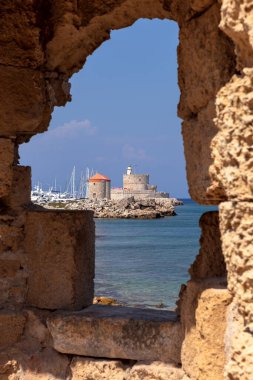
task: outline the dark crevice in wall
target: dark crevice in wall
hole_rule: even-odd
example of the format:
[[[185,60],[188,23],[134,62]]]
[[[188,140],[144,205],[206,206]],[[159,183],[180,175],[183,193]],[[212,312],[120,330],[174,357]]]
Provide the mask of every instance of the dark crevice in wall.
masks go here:
[[[53,28],[54,23],[53,16],[53,4],[52,0],[37,0],[35,3],[36,20],[36,24],[40,29],[40,42],[43,48],[44,49],[45,49],[47,44],[53,37],[54,27]]]

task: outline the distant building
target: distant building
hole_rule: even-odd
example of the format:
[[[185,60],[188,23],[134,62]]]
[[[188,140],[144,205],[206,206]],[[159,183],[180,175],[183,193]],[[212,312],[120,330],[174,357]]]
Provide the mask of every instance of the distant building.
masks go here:
[[[111,191],[111,199],[115,200],[119,200],[125,198],[133,196],[136,200],[140,199],[151,198],[168,198],[170,194],[163,192],[157,192],[157,186],[151,185],[149,183],[149,174],[134,174],[131,166],[128,166],[126,174],[123,175],[123,188],[113,188]]]
[[[104,199],[110,199],[111,197],[111,180],[106,176],[98,173],[88,179],[88,198],[91,199],[97,200]]]

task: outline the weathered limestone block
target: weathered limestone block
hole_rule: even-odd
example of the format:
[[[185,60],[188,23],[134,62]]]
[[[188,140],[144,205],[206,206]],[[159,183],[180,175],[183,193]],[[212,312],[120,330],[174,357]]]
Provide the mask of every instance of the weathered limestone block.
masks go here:
[[[242,316],[238,314],[237,305],[233,302],[228,309],[227,325],[225,339],[225,347],[226,359],[225,376],[227,379],[236,380],[251,380],[253,372],[253,340],[252,335],[245,325],[244,321]]]
[[[1,307],[7,307],[13,309],[20,308],[24,304],[27,290],[26,279],[26,274],[24,270],[19,267],[19,271],[18,269],[15,274],[14,272],[12,277],[2,277],[0,280],[0,303]]]
[[[181,368],[179,368],[174,365],[169,363],[159,362],[139,362],[134,365],[128,375],[127,380],[179,380],[183,380],[184,372]]]
[[[1,1],[0,6],[1,21],[0,26],[0,64],[20,67],[37,67],[43,64],[43,59],[44,57],[42,49],[40,31],[41,33],[38,23],[38,16],[36,13],[36,6],[34,1],[30,1],[16,0],[15,2],[6,0],[8,1]],[[40,15],[41,22],[46,22],[42,18]],[[43,10],[41,6],[41,13]]]
[[[127,370],[129,369],[129,365],[127,365],[122,362],[117,360],[117,361],[101,359],[74,357],[72,360],[70,367],[70,374],[68,380],[126,380],[127,374]]]
[[[19,225],[19,221],[14,216],[2,215],[0,218],[0,307],[7,307],[12,308],[16,305],[21,304],[24,302],[26,291],[26,272],[24,268],[25,264],[25,258],[23,255],[23,227]]]
[[[27,221],[25,229],[25,248],[28,259],[28,285],[27,304],[33,306],[46,309],[63,309],[78,310],[91,304],[93,299],[94,257],[94,240],[95,242],[93,214],[91,211],[62,211],[40,210],[32,210],[27,213]]]
[[[94,2],[79,2],[78,4],[69,2],[54,4],[52,12],[56,16],[57,20],[54,24],[51,38],[46,47],[46,52],[47,60],[46,64],[48,71],[54,71],[67,74],[69,75],[81,69],[87,57],[95,51],[102,43],[110,38],[110,31],[130,26],[136,21],[141,18],[153,18],[168,19],[173,18],[170,11],[166,11],[163,6],[163,2],[159,0],[114,0],[107,2],[98,0]]]
[[[204,279],[208,277],[221,277],[226,276],[226,268],[223,254],[222,253],[220,232],[219,223],[219,213],[216,211],[210,211],[212,212],[207,212],[202,215],[199,222],[202,232],[200,240],[200,249],[199,253],[196,258],[189,271],[192,279]]]
[[[216,124],[219,130],[212,142],[212,150],[213,164],[210,169],[213,185],[207,190],[211,197],[215,192],[217,187],[222,188],[228,199],[249,200],[253,200],[253,175],[252,171],[253,159],[253,153],[252,149],[253,139],[253,69],[245,69],[241,76],[234,75],[231,79],[229,83],[220,90],[216,102],[216,114],[217,112]]]
[[[181,355],[183,369],[191,380],[224,380],[225,355],[224,350],[224,338],[226,326],[226,312],[231,300],[229,293],[218,280],[199,282],[191,281],[189,282],[181,300],[181,318],[185,333]]]
[[[1,215],[0,218],[0,255],[7,252],[11,252],[15,254],[17,254],[23,239],[23,231],[22,226],[17,226],[16,224],[15,217],[6,215]]]
[[[23,347],[21,345],[19,350],[17,347],[5,352],[0,352],[0,380],[60,380],[67,380],[67,374],[69,363],[69,358],[65,355],[61,355],[52,349],[41,347],[40,350],[31,351],[31,347]]]
[[[176,314],[168,311],[146,310],[124,307],[94,305],[80,312],[56,314],[48,319],[48,327],[53,337],[54,347],[58,352],[87,356],[141,360],[155,360],[180,362],[180,352],[182,337],[180,324],[177,320]]]
[[[206,107],[210,100],[214,100],[216,94],[222,85],[223,85],[229,80],[235,69],[234,46],[227,36],[220,31],[218,27],[220,20],[220,6],[216,3],[201,15],[183,24],[180,30],[180,44],[178,49],[179,75],[179,85],[181,92],[180,102],[178,111],[181,118],[189,118],[194,114],[198,113],[202,108]]]
[[[13,166],[13,174],[12,189],[8,196],[3,198],[3,201],[9,208],[14,210],[27,205],[31,202],[31,168],[22,166]]]
[[[10,191],[13,175],[12,167],[14,159],[14,144],[10,139],[6,139],[0,138],[0,198],[8,194]],[[1,130],[0,133],[1,135]]]
[[[26,309],[22,311],[25,318],[25,325],[22,332],[22,335],[15,344],[0,350],[0,380],[47,380],[67,380],[68,376],[68,368],[70,363],[70,359],[68,356],[57,353],[51,346],[51,337],[46,325],[45,321],[50,312],[46,310],[32,309]],[[5,327],[9,327],[8,322]]]
[[[18,313],[7,310],[0,310],[0,350],[5,348],[9,346],[11,346],[19,340],[23,332],[25,325],[26,318],[25,317],[22,313]],[[1,371],[0,374],[1,376]]]
[[[16,375],[19,369],[17,361],[9,358],[6,354],[2,354],[0,351],[0,372],[1,380],[7,380],[18,379]],[[14,377],[15,375],[16,377],[16,378]]]
[[[1,279],[7,277],[14,277],[19,269],[20,267],[20,261],[12,258],[10,259],[2,259],[0,256],[0,275]]]
[[[52,109],[51,108],[47,98],[46,89],[46,83],[44,79],[43,73],[31,69],[27,69],[3,66],[0,66],[0,111],[1,115],[0,126],[0,136],[27,135],[25,134],[32,135],[46,130],[48,126]]]
[[[208,188],[213,184],[209,172],[211,166],[213,162],[211,155],[212,152],[211,148],[211,144],[214,137],[218,132],[218,130],[213,121],[215,114],[215,106],[213,101],[210,101],[207,107],[202,110],[194,117],[183,122],[182,133],[184,141],[184,149],[186,160],[187,178],[189,186],[189,191],[192,199],[202,204],[218,204],[220,200],[224,200],[224,192],[223,187],[215,186],[213,193],[209,195]]]
[[[253,258],[252,254],[253,250],[253,202],[226,202],[221,204],[220,209],[220,221],[222,241],[222,246],[228,270],[228,287],[234,297],[234,300],[238,307],[239,312],[243,317],[247,327],[247,330],[253,333],[253,294],[252,290],[253,274]]]
[[[253,63],[253,27],[252,16],[253,0],[223,0],[222,3],[221,13],[222,17],[221,20],[220,27],[234,42],[236,47],[237,63],[237,68],[241,69],[244,67],[252,67]]]
[[[70,374],[67,380],[183,380],[184,373],[181,369],[170,363],[158,362],[138,362],[131,367],[130,363],[120,361],[78,357],[73,357],[70,367]]]

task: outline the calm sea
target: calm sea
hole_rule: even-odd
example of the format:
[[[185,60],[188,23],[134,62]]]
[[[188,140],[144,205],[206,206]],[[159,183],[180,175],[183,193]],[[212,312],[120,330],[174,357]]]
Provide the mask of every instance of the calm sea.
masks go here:
[[[111,297],[130,306],[143,307],[155,307],[163,302],[166,308],[173,309],[175,305],[181,285],[189,279],[188,269],[199,250],[199,239],[200,235],[199,218],[205,212],[216,208],[201,206],[190,200],[184,200],[184,205],[176,207],[177,216],[153,220],[140,220],[102,219],[96,220],[96,260],[95,295]]]

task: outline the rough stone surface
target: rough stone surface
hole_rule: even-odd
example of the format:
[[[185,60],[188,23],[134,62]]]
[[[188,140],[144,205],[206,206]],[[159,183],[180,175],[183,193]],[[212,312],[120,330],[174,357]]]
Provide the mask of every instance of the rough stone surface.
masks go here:
[[[14,308],[18,305],[23,305],[25,298],[27,289],[26,282],[27,273],[25,269],[26,257],[25,259],[23,248],[23,239],[24,241],[23,231],[24,219],[22,215],[18,218],[12,215],[2,215],[0,217],[0,308],[3,307]]]
[[[79,211],[77,212],[65,211],[34,210],[28,212],[27,217],[26,228],[25,247],[28,258],[28,285],[27,304],[33,306],[46,309],[65,309],[78,310],[85,306],[92,304],[93,296],[94,260],[94,223],[92,219],[92,212],[88,211]]]
[[[51,346],[51,338],[45,323],[45,320],[50,312],[33,309],[25,309],[22,314],[25,319],[22,333],[17,339],[13,340],[12,345],[6,346],[0,351],[0,380],[52,380],[67,379],[67,373],[70,360],[67,356],[57,353]],[[19,320],[20,313],[8,312],[10,317],[15,319]],[[8,327],[13,327],[15,331],[8,333],[12,336],[17,329],[15,325],[10,326],[12,319],[5,322]]]
[[[32,135],[47,129],[50,120],[51,106],[48,102],[46,90],[46,83],[44,79],[43,73],[30,69],[0,66],[0,81],[1,85],[0,90],[0,111],[1,115],[0,126],[0,136],[18,136],[24,134]]]
[[[129,365],[125,364],[121,361],[117,361],[101,359],[74,357],[71,363],[70,368],[70,374],[68,380],[127,380],[127,370],[129,369]]]
[[[222,19],[220,24],[220,28],[234,41],[236,48],[237,61],[237,65],[238,69],[242,69],[244,67],[252,67],[253,63],[253,31],[252,14],[253,4],[252,0],[222,0]]]
[[[181,355],[183,369],[191,380],[197,380],[208,379],[213,380],[224,380],[224,374],[225,357],[224,348],[224,340],[226,325],[226,315],[228,306],[231,301],[231,297],[226,289],[222,287],[220,280],[207,280],[204,282],[199,282],[189,281],[187,287],[183,294],[181,302],[181,318],[185,334]]]
[[[192,279],[204,279],[210,277],[226,277],[226,268],[223,254],[222,253],[221,240],[219,224],[219,213],[216,211],[212,211],[210,212],[204,213],[201,217],[199,222],[202,232],[200,240],[200,249],[199,253],[191,267],[189,271]]]
[[[10,311],[6,310],[2,310],[1,312],[0,310],[0,350],[7,348],[5,347],[11,346],[19,340],[23,332],[25,325],[25,320],[26,322],[25,316],[21,313],[17,313]]]
[[[252,256],[253,248],[253,202],[224,202],[220,207],[221,230],[222,236],[222,246],[228,270],[228,288],[233,295],[239,311],[243,317],[247,326],[247,330],[253,332],[253,295],[252,291],[253,271],[253,260]]]
[[[167,311],[146,310],[124,307],[98,305],[94,305],[82,311],[74,313],[62,313],[54,316],[48,319],[48,327],[53,337],[54,347],[58,352],[87,356],[141,360],[155,360],[180,362],[181,334],[181,328],[175,313]],[[160,349],[165,346],[167,349]]]
[[[190,0],[190,5],[193,10],[198,12],[202,12],[208,8],[213,4],[215,3],[215,0]]]
[[[210,101],[214,99],[220,87],[226,83],[234,72],[235,66],[234,47],[230,40],[218,28],[220,20],[220,6],[216,3],[208,9],[208,10],[198,17],[194,18],[182,26],[180,30],[180,44],[178,50],[179,71],[178,71],[181,94],[179,109],[179,116],[185,118],[190,118],[195,115],[202,109],[207,106]]]
[[[218,130],[213,120],[216,115],[214,101],[210,101],[206,108],[202,109],[199,113],[183,122],[182,132],[184,143],[184,149],[186,160],[187,177],[189,186],[189,191],[192,199],[202,204],[217,204],[225,198],[223,187],[215,186],[212,194],[207,193],[210,186],[214,186],[209,171],[213,161],[211,156],[212,154],[211,144],[213,139],[218,132]]]
[[[227,321],[227,325],[225,339],[225,345],[226,361],[225,372],[226,378],[231,379],[238,379],[247,380],[251,379],[253,371],[252,339],[252,334],[248,331],[246,326],[244,325],[244,321],[242,316],[238,314],[237,304],[234,301],[230,306],[228,310]]]
[[[4,204],[9,208],[14,210],[28,205],[31,201],[31,168],[22,166],[13,166],[13,170],[12,191],[5,197],[3,199]]]
[[[13,1],[1,1],[0,6],[1,23],[0,26],[0,64],[20,67],[28,67],[35,68],[43,63],[44,56],[41,43],[40,42],[40,29],[38,23],[38,18],[35,11],[38,6],[39,2],[19,0],[15,1],[15,7]]]
[[[170,363],[159,362],[139,362],[134,365],[126,379],[127,380],[182,380],[184,375],[183,370]]]
[[[221,206],[222,249],[227,263],[229,291],[233,297],[233,309],[229,308],[225,341],[225,355],[222,338],[225,327],[225,313],[228,301],[226,290],[215,289],[211,279],[207,280],[202,277],[221,275],[223,270],[219,246],[215,237],[216,223],[205,224],[201,252],[191,270],[194,279],[182,293],[180,308],[185,337],[182,356],[183,366],[186,370],[183,380],[221,379],[226,358],[226,377],[230,380],[252,380],[253,368],[252,251],[252,196],[253,192],[252,159],[253,18],[253,0],[223,0],[219,2],[211,0],[108,0],[80,1],[2,0],[0,6],[1,23],[0,28],[0,192],[0,308],[15,309],[22,307],[28,293],[28,303],[47,308],[64,307],[75,308],[83,306],[83,299],[89,294],[92,302],[91,289],[83,296],[85,290],[83,273],[92,282],[93,270],[86,271],[77,259],[78,223],[65,217],[60,220],[38,216],[33,225],[28,212],[28,230],[25,226],[25,207],[29,186],[18,202],[14,189],[16,182],[13,178],[13,165],[17,165],[17,144],[28,140],[32,135],[46,130],[54,105],[63,105],[70,99],[68,79],[82,67],[88,55],[92,54],[110,35],[110,31],[132,25],[138,18],[169,18],[177,21],[180,27],[179,68],[179,83],[181,91],[179,114],[184,120],[183,130],[189,187],[191,196],[200,203],[209,204],[224,202]],[[23,337],[14,340],[14,344],[0,352],[0,380],[66,380],[68,375],[69,358],[54,351],[50,346],[50,337],[44,323],[29,314]],[[170,345],[161,344],[159,351],[167,355]],[[28,256],[24,250],[23,241],[27,232],[26,244]],[[86,269],[94,265],[88,260]],[[157,374],[155,367],[151,378]],[[5,329],[1,339],[7,336]]]
[[[61,355],[54,351],[53,349],[40,347],[40,348],[33,352],[29,351],[22,351],[12,350],[4,352],[0,352],[0,380],[52,380],[67,379],[67,375],[69,360],[66,355]],[[8,358],[10,357],[14,358],[11,360]]]
[[[79,6],[78,10],[70,1],[65,4],[58,2],[54,5],[54,13],[58,15],[58,19],[54,26],[53,36],[47,45],[47,67],[50,71],[54,70],[67,73],[76,71],[82,67],[87,56],[89,55],[106,40],[110,38],[110,30],[118,29],[132,25],[138,18],[170,18],[171,12],[166,11],[163,7],[162,1],[158,0],[125,0],[104,2],[97,0],[94,2],[89,2]]]
[[[12,167],[14,159],[14,146],[13,142],[9,139],[6,139],[0,138],[0,198],[7,195],[10,191],[12,183],[13,174]]]
[[[229,83],[220,90],[216,102],[216,114],[217,112],[216,124],[219,130],[212,142],[212,151],[213,163],[210,169],[211,176],[213,184],[208,191],[210,195],[214,192],[216,187],[222,188],[225,195],[228,199],[249,200],[253,200],[253,176],[252,172],[253,158],[252,151],[253,137],[253,115],[252,111],[253,107],[253,69],[245,69],[240,76],[234,75]]]

